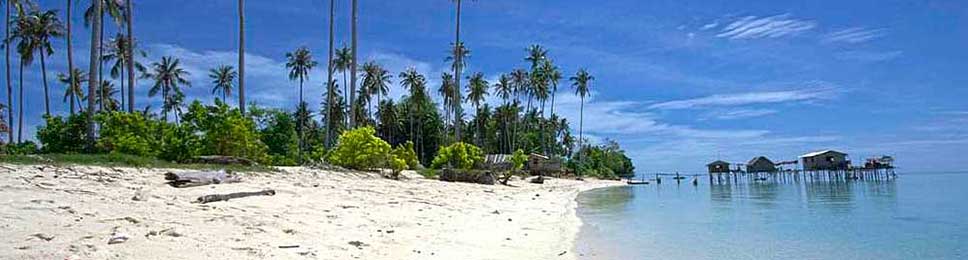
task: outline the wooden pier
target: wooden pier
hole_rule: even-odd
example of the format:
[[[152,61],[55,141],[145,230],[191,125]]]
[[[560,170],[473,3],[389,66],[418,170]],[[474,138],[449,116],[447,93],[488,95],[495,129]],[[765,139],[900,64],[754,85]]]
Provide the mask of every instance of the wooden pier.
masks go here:
[[[713,184],[719,184],[761,182],[776,182],[780,183],[791,182],[839,182],[862,181],[885,181],[894,180],[898,176],[893,168],[850,168],[852,169],[834,170],[790,170],[771,172],[748,172],[736,171],[717,173],[708,173],[709,182]]]

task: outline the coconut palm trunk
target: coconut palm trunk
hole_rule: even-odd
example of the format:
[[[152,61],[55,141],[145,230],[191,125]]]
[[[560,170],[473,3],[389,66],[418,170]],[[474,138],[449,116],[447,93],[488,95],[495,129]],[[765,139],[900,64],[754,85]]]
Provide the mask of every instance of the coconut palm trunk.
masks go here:
[[[331,125],[333,97],[332,96],[332,88],[329,86],[333,84],[333,63],[334,41],[334,28],[335,6],[335,0],[330,0],[329,29],[329,38],[328,55],[327,80],[326,84],[327,94],[327,123],[326,144],[324,145],[328,148],[331,147],[332,131],[333,126]]]
[[[10,64],[11,48],[7,47],[5,50],[5,64],[6,80],[7,94],[8,130],[8,143],[13,143],[14,139],[13,120],[14,120],[13,111],[13,90],[11,82],[11,75]],[[10,0],[6,1],[5,22],[5,35],[4,39],[9,39],[11,22],[10,16],[12,2]]]
[[[461,77],[460,74],[462,67],[463,50],[460,49],[462,46],[460,39],[460,28],[462,0],[456,0],[456,20],[455,43],[455,51],[454,55],[456,64],[454,67],[455,83],[455,87],[453,95],[454,103],[455,101],[454,114],[455,140],[460,143],[461,139],[461,119],[460,112],[461,104],[460,95],[459,95],[461,86],[460,81]]]
[[[238,90],[239,102],[239,109],[244,116],[246,110],[245,109],[245,60],[244,56],[245,50],[245,29],[244,0],[239,0],[238,3],[239,31],[239,45],[238,58],[239,62],[238,66],[239,84]]]
[[[45,112],[45,116],[50,116],[50,110],[49,89],[46,70],[45,52],[46,52],[43,48],[40,52],[40,57],[42,73],[42,77],[44,89]]]
[[[23,56],[20,59],[19,69],[18,86],[19,84],[18,90],[19,94],[18,95],[18,110],[19,114],[18,119],[17,143],[22,143],[23,127],[23,119],[24,115],[23,104],[23,72],[25,64]]]
[[[135,62],[134,53],[135,45],[133,33],[133,6],[131,0],[126,0],[125,6],[126,8],[126,17],[127,39],[128,47],[126,52],[127,78],[128,82],[127,105],[129,113],[134,113],[134,108],[135,98],[134,94],[135,78],[134,66]]]
[[[67,73],[70,81],[69,85],[70,89],[74,87],[73,84],[75,80],[73,77],[74,66],[73,61],[73,52],[72,48],[73,44],[72,37],[72,9],[73,7],[72,2],[75,0],[67,0],[66,19],[66,43],[67,53],[68,71]],[[75,107],[74,101],[76,100],[72,97],[70,98],[71,104],[71,114],[73,115],[75,112]],[[76,96],[78,93],[72,93],[72,96]]]
[[[357,79],[357,63],[358,41],[358,0],[352,0],[352,12],[351,37],[352,60],[350,66],[350,96],[349,100],[350,104],[349,124],[350,128],[354,128],[356,124],[354,114],[356,111],[357,102],[355,102],[356,97]]]
[[[99,54],[101,48],[100,35],[102,24],[99,19],[92,19],[93,26],[91,30],[92,34],[91,39],[91,44],[89,64],[88,99],[87,128],[88,150],[93,151],[95,140],[95,125],[94,121],[95,101],[95,94],[96,88],[100,83],[97,78],[100,70],[99,63],[100,58]],[[94,3],[94,8],[95,10],[94,17],[101,17],[103,5],[102,1],[96,0]]]

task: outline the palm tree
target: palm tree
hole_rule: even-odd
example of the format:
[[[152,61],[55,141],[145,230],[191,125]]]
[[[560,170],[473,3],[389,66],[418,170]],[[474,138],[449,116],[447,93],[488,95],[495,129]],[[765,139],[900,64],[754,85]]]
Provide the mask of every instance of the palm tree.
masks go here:
[[[76,111],[75,107],[82,108],[80,105],[84,95],[81,85],[88,80],[83,70],[75,69],[68,76],[62,73],[58,75],[58,81],[67,86],[64,94],[63,101],[70,103],[70,112],[72,116]]]
[[[116,111],[120,109],[120,105],[118,100],[113,96],[118,94],[118,90],[115,88],[114,84],[110,81],[103,81],[99,89],[100,93],[96,96],[101,97],[98,99],[98,103],[101,104],[102,110],[107,111]]]
[[[132,45],[126,36],[119,33],[114,38],[109,40],[107,44],[107,53],[101,58],[106,62],[114,62],[110,69],[110,73],[111,78],[116,79],[120,78],[121,86],[120,85],[121,101],[122,106],[126,98],[124,92],[125,93],[126,84],[131,84],[130,79],[126,82],[125,77],[129,77],[133,74],[127,72],[130,58],[129,53]],[[147,69],[139,62],[135,61],[132,67],[143,73]],[[135,50],[142,58],[147,56],[145,52],[140,50]],[[127,85],[129,89],[129,94],[134,89]],[[132,100],[128,100],[129,104]],[[132,109],[130,105],[128,109]]]
[[[438,89],[438,93],[441,95],[445,114],[445,121],[449,121],[455,104],[454,99],[455,95],[454,94],[454,82],[453,75],[444,71],[441,76],[441,85]]]
[[[244,115],[246,110],[245,109],[245,61],[244,57],[245,49],[245,25],[244,4],[244,0],[238,0],[239,35],[238,66],[239,84],[238,88],[239,100],[239,106],[240,112]]]
[[[96,21],[100,23],[98,35],[99,49],[97,55],[99,57],[104,57],[104,46],[105,28],[104,19],[106,15],[110,16],[117,26],[121,26],[123,21],[125,20],[122,4],[120,0],[102,0],[98,1],[91,1],[92,3],[84,13],[85,23],[86,27]],[[99,82],[103,81],[103,72],[104,60],[99,59],[97,78],[98,83]],[[95,2],[100,2],[100,10],[95,13]],[[98,91],[98,95],[105,94]]]
[[[221,65],[215,68],[214,68],[209,71],[209,76],[212,80],[213,87],[212,90],[212,94],[220,93],[222,98],[223,103],[227,101],[226,97],[230,95],[232,91],[235,80],[237,76],[237,73],[232,66],[225,65]]]
[[[512,96],[514,91],[510,76],[506,74],[501,74],[498,81],[494,84],[495,92],[502,99],[504,104],[503,106],[506,110],[509,109],[509,100]],[[509,130],[507,126],[509,122],[501,122],[504,127],[505,137],[501,144],[510,149],[510,138],[507,134]]]
[[[483,140],[484,132],[482,127],[484,123],[481,119],[481,105],[485,100],[485,99],[488,94],[487,90],[490,84],[484,79],[484,73],[478,72],[467,78],[469,81],[467,88],[468,93],[467,98],[475,107],[476,111],[477,126],[478,130],[477,135],[478,138],[477,145],[483,147]]]
[[[143,76],[146,78],[150,78],[154,80],[154,84],[149,91],[149,98],[157,95],[159,91],[162,93],[163,103],[162,113],[165,120],[168,118],[168,112],[174,109],[178,109],[181,100],[179,96],[183,99],[183,94],[180,88],[180,84],[190,87],[191,83],[186,79],[191,73],[179,67],[180,61],[177,59],[166,55],[160,62],[155,62],[151,64],[151,70]]]
[[[74,91],[79,95],[82,91],[77,91],[81,87],[73,85],[73,82],[80,82],[80,79],[73,78],[75,69],[73,59],[72,23],[73,5],[74,0],[66,0],[67,7],[66,8],[66,45],[67,51],[68,73],[71,76],[65,77],[69,80],[68,85],[68,90],[72,91],[70,100],[71,104],[71,115],[75,113],[74,101],[76,96]],[[58,77],[63,76],[61,73]],[[76,87],[77,89],[71,89]]]
[[[351,33],[352,57],[350,63],[350,97],[348,102],[352,112],[358,111],[354,108],[357,104],[355,96],[357,85],[356,83],[357,79],[357,63],[358,41],[358,0],[352,0],[351,10],[352,9]],[[356,126],[355,122],[355,118],[351,113],[349,124],[350,128],[354,128]]]
[[[289,80],[299,80],[299,103],[303,104],[303,83],[308,77],[310,72],[317,64],[317,62],[313,60],[311,53],[307,47],[301,47],[294,51],[286,54],[287,60],[286,66],[289,70]]]
[[[88,149],[89,150],[93,151],[95,142],[95,124],[94,120],[95,98],[96,86],[98,82],[96,78],[100,68],[98,60],[99,60],[101,48],[101,36],[102,22],[98,19],[92,19],[92,29],[90,56],[89,62],[88,89],[87,129]],[[102,1],[94,0],[94,17],[101,17],[103,10]]]
[[[460,119],[462,113],[461,108],[460,74],[465,66],[466,68],[466,60],[470,55],[470,51],[463,43],[458,41],[456,44],[452,44],[450,56],[449,56],[444,60],[451,62],[451,66],[454,71],[454,86],[456,86],[452,94],[452,98],[456,103],[453,108],[455,132],[455,140],[459,143],[461,138],[460,127],[462,123]],[[460,5],[460,0],[458,0],[458,10]]]
[[[345,46],[336,50],[336,57],[333,61],[336,70],[340,71],[343,75],[343,96],[344,101],[349,101],[349,91],[347,81],[347,76],[346,72],[350,69],[352,61],[352,57],[351,50]],[[349,114],[349,107],[343,109]],[[346,122],[348,127],[348,121]]]
[[[362,86],[362,88],[367,90],[367,93],[377,95],[377,101],[378,107],[382,100],[381,97],[388,94],[392,76],[388,71],[384,69],[377,63],[373,61],[369,61],[363,65],[364,76]],[[370,102],[367,102],[368,111],[371,105]]]
[[[575,76],[570,77],[570,81],[572,81],[572,85],[575,89],[576,93],[581,99],[580,112],[579,135],[579,141],[578,150],[580,151],[582,147],[583,137],[583,110],[584,100],[589,94],[589,84],[595,78],[589,74],[586,70],[582,68],[577,72]],[[581,156],[581,153],[578,154]]]
[[[417,72],[415,68],[411,67],[405,71],[400,73],[399,77],[401,80],[401,86],[409,91],[411,99],[409,109],[410,109],[408,115],[412,117],[413,116],[413,104],[419,99],[425,95],[424,91],[426,80],[424,76]],[[412,118],[410,119],[410,132],[411,142],[417,143],[414,139],[413,129],[414,130]]]
[[[551,90],[550,88],[551,102],[551,115],[555,115],[555,98],[557,91],[557,87],[562,78],[562,75],[558,67],[553,65],[553,63],[551,60],[547,60],[544,64],[543,70],[546,74],[546,79],[550,82]]]
[[[33,3],[27,0],[6,0],[6,4],[5,21],[6,21],[4,41],[5,51],[5,66],[7,95],[7,104],[8,122],[7,126],[8,138],[8,143],[14,143],[13,124],[14,117],[13,100],[13,90],[11,78],[10,63],[11,49],[9,47],[12,42],[11,27],[16,27],[15,23],[17,19],[12,19],[11,14],[12,9],[15,9],[18,17],[24,15],[26,9],[29,9],[33,7]]]
[[[55,11],[33,11],[28,15],[30,23],[30,33],[35,43],[33,47],[36,48],[40,55],[43,82],[44,86],[45,102],[45,114],[50,115],[49,90],[46,70],[46,57],[53,54],[54,50],[51,44],[51,38],[62,37],[64,29]]]
[[[24,113],[23,104],[23,75],[24,67],[32,63],[37,42],[32,33],[32,24],[30,16],[26,14],[20,14],[15,18],[16,22],[16,27],[10,39],[7,39],[8,45],[15,40],[18,44],[16,46],[20,61],[18,69],[18,97],[18,109],[19,113],[18,120],[18,128],[17,141],[19,144],[22,140],[23,122]]]
[[[541,46],[536,44],[530,46],[526,49],[529,55],[524,59],[531,63],[531,69],[533,70],[537,68],[540,64],[540,62],[546,59],[548,51]]]
[[[127,35],[127,41],[132,48],[127,48],[126,57],[126,61],[128,77],[128,113],[134,113],[134,97],[135,75],[134,71],[136,66],[141,66],[139,70],[143,72],[144,69],[136,59],[134,53],[136,46],[133,34],[133,6],[131,0],[125,0],[126,22]]]
[[[334,29],[335,7],[335,0],[330,0],[329,27],[329,39],[327,64],[326,99],[326,107],[327,129],[325,145],[326,149],[330,147],[333,132],[330,123],[333,116],[331,109],[333,106],[334,102],[331,88],[334,88],[333,74],[334,70],[333,57],[334,53]]]

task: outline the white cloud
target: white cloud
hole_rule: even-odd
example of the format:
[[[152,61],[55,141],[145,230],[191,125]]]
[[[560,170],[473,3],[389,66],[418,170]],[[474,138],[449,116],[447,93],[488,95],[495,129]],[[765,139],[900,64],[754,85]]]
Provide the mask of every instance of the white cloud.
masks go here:
[[[885,29],[869,29],[862,27],[853,27],[830,33],[824,36],[821,41],[825,43],[861,43],[885,36],[887,33]]]
[[[807,102],[833,98],[840,93],[837,89],[827,87],[825,88],[816,88],[797,90],[762,92],[739,93],[731,94],[720,94],[704,97],[689,99],[664,102],[651,105],[649,109],[686,109],[702,107],[719,106],[735,106],[770,103]]]
[[[810,30],[816,27],[816,22],[805,20],[792,19],[789,14],[781,14],[767,17],[747,16],[733,22],[724,27],[717,36],[721,38],[740,39],[778,38],[779,37],[795,35],[802,32]]]
[[[705,119],[732,120],[759,117],[778,113],[779,111],[771,109],[737,109],[735,110],[717,111],[713,111],[705,115],[704,118]]]

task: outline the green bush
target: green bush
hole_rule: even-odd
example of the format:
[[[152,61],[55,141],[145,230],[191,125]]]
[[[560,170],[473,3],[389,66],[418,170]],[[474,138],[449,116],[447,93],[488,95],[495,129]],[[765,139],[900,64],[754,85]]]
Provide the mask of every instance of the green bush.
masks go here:
[[[416,154],[414,150],[414,145],[411,141],[407,141],[393,149],[391,153],[397,158],[403,160],[407,169],[416,170],[420,168],[419,161]]]
[[[201,139],[201,153],[209,155],[221,155],[245,158],[257,162],[264,163],[268,161],[267,146],[263,143],[257,130],[255,122],[250,118],[242,115],[239,110],[230,108],[225,103],[219,102],[213,106],[205,106],[196,100],[190,105],[181,125],[190,128],[192,136],[197,133]]]
[[[34,142],[30,141],[25,141],[18,144],[5,144],[2,146],[4,154],[11,155],[24,155],[35,154],[39,152],[39,150],[37,146]]]
[[[42,145],[41,151],[47,153],[77,153],[84,152],[86,147],[86,133],[87,129],[86,118],[86,114],[82,113],[69,116],[66,119],[60,116],[44,116],[46,124],[38,129],[37,138]]]
[[[183,125],[164,124],[160,131],[162,132],[161,139],[162,146],[158,156],[159,159],[175,162],[185,162],[197,156],[201,155],[201,151],[199,147],[202,146],[200,139],[191,128]]]
[[[328,156],[328,161],[332,164],[351,169],[362,170],[386,166],[394,160],[387,159],[393,159],[391,153],[391,146],[386,142],[375,136],[375,130],[370,127],[363,127],[344,132],[339,136],[337,146],[331,150]]]
[[[473,145],[461,142],[451,144],[450,146],[440,148],[437,155],[433,160],[431,164],[431,168],[440,169],[445,167],[463,169],[471,169],[483,162],[484,156],[481,149]]]
[[[510,159],[512,163],[512,169],[516,171],[521,170],[527,161],[528,157],[521,149],[517,149],[512,155]]]
[[[162,145],[160,136],[164,122],[149,119],[138,113],[110,112],[98,115],[97,120],[101,126],[100,131],[100,138],[97,144],[100,150],[116,153],[120,153],[148,157],[155,157],[160,153]]]

